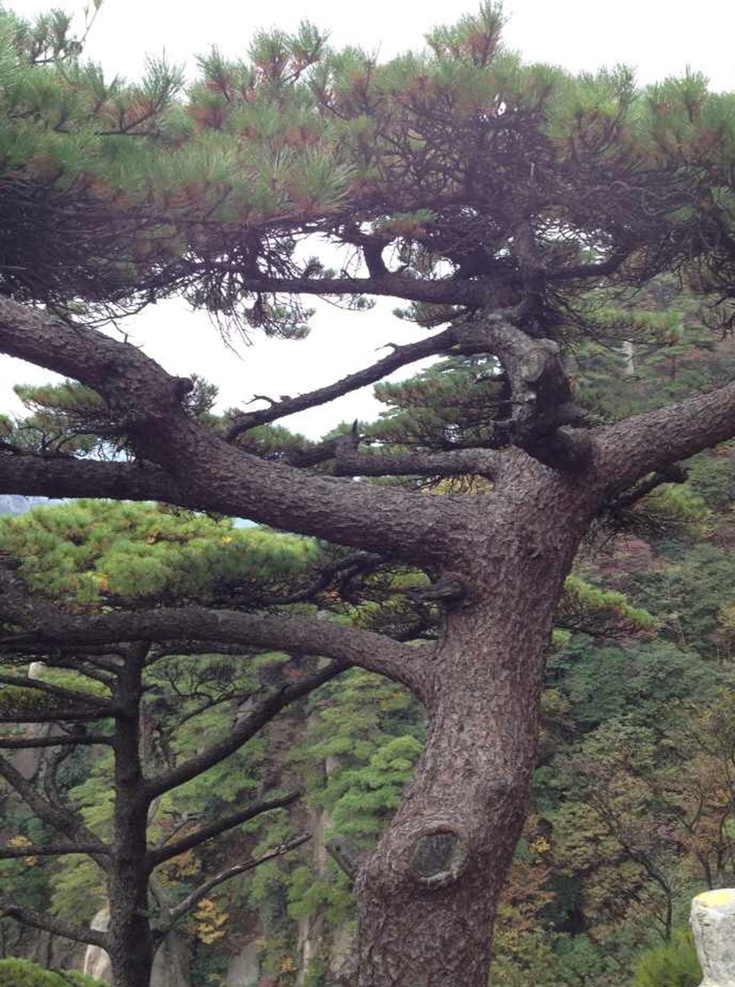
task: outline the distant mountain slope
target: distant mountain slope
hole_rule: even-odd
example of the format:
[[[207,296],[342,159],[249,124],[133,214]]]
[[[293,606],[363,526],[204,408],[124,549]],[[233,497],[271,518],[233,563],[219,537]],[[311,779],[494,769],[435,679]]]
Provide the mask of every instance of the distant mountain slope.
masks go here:
[[[17,515],[23,514],[35,506],[50,502],[47,498],[39,497],[29,497],[18,495],[0,495],[0,515],[12,514]]]

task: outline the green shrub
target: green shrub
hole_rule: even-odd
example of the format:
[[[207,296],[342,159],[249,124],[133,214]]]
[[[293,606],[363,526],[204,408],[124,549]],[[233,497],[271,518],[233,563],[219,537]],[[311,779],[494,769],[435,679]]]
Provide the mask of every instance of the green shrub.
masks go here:
[[[0,987],[105,987],[101,982],[77,971],[57,971],[46,970],[27,960],[11,958],[0,960]]]
[[[107,987],[104,983],[90,976],[79,971],[74,971],[64,970],[59,972],[60,977],[68,987],[73,984],[76,987]]]
[[[647,951],[641,954],[634,965],[634,987],[698,987],[702,979],[702,973],[697,957],[691,933],[687,930],[678,930],[668,944]]]

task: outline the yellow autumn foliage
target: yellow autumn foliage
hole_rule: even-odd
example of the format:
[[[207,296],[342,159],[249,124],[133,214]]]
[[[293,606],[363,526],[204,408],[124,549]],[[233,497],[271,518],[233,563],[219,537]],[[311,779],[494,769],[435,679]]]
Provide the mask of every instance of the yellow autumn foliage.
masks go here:
[[[222,938],[226,933],[225,928],[229,919],[229,914],[211,899],[202,897],[193,916],[195,924],[195,935],[203,943],[210,944]]]

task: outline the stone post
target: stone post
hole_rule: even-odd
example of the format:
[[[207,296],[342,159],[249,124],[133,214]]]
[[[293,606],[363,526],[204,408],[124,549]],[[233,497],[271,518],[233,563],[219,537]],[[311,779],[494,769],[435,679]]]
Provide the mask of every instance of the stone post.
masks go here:
[[[691,923],[698,956],[704,976],[699,987],[735,987],[735,889],[721,889],[704,892],[692,900]]]

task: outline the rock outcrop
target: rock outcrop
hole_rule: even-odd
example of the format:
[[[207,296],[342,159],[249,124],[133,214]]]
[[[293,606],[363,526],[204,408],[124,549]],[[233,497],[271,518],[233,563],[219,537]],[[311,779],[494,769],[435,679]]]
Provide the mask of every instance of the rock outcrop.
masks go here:
[[[704,976],[700,987],[735,987],[735,889],[720,889],[702,893],[693,899],[691,913],[691,922],[698,956]]]

